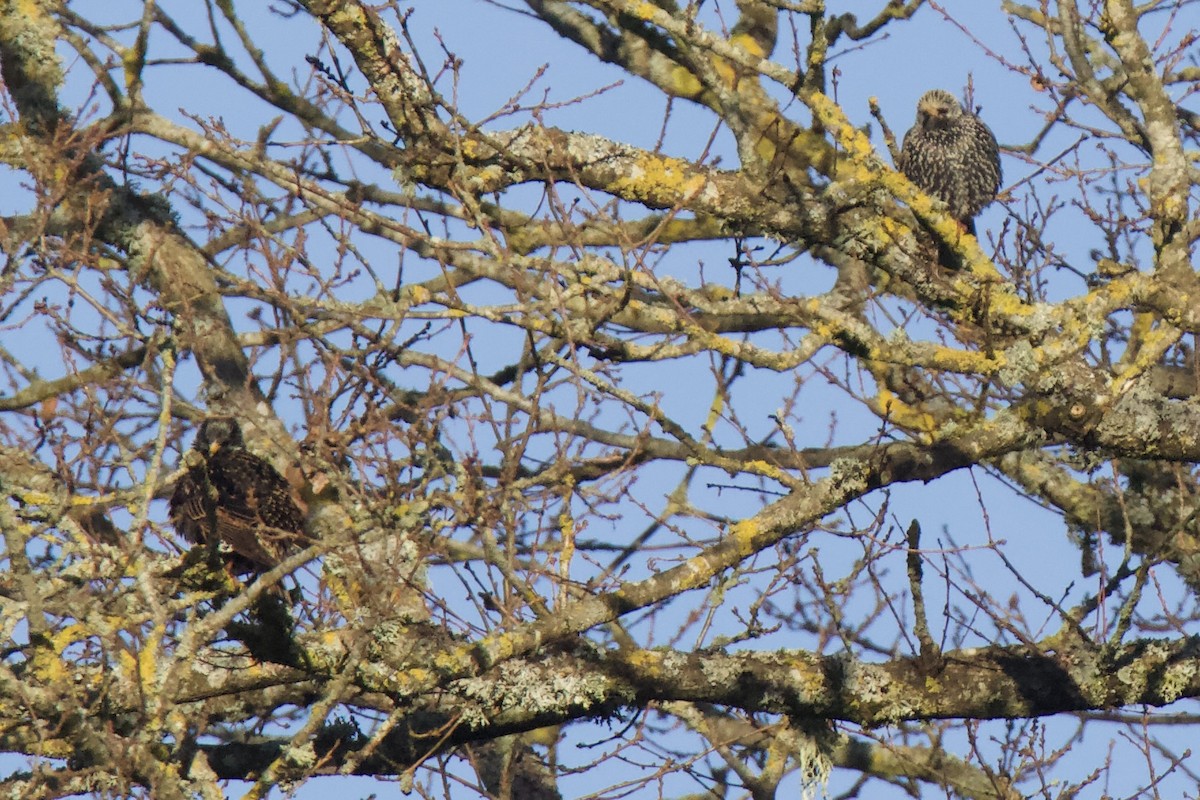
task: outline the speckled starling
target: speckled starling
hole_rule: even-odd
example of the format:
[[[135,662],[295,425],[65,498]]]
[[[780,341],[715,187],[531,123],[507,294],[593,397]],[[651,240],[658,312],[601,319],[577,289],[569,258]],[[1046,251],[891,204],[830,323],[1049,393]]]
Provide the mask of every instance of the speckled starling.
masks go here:
[[[904,137],[898,165],[899,169],[922,190],[946,203],[950,214],[974,235],[974,217],[995,198],[1002,180],[998,146],[993,133],[978,117],[964,109],[951,93],[937,88],[925,93],[919,100],[915,125]]]
[[[209,418],[201,427],[186,460],[190,467],[177,481],[170,503],[170,517],[177,531],[188,540],[214,548],[223,555],[231,570],[237,574],[260,573],[273,568],[283,559],[313,542],[304,530],[303,515],[292,497],[289,484],[269,463],[246,449],[239,424],[230,417]]]

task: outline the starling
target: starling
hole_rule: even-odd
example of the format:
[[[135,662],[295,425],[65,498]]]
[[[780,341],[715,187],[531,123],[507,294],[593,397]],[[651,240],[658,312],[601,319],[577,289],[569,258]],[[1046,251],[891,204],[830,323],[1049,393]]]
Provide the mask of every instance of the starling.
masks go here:
[[[233,573],[256,575],[274,568],[286,557],[313,542],[305,532],[303,515],[292,497],[289,484],[269,463],[246,449],[240,427],[232,418],[220,417],[204,421],[185,460],[190,466],[177,482],[170,503],[170,517],[177,531],[190,541],[208,546],[222,554]]]
[[[997,142],[992,132],[980,118],[965,110],[951,93],[935,88],[925,93],[919,100],[915,125],[904,137],[898,164],[900,171],[925,192],[945,202],[951,215],[961,223],[968,232],[975,234],[974,217],[997,196],[1001,180],[1001,168]]]

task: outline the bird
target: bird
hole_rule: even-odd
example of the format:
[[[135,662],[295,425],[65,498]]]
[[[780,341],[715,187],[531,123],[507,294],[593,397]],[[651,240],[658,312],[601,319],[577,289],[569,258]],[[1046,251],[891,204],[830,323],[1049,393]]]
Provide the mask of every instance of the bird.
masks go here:
[[[1002,175],[997,141],[992,131],[978,116],[966,110],[950,92],[933,88],[918,100],[915,124],[905,135],[898,161],[899,170],[922,190],[946,203],[950,214],[971,234],[975,234],[974,217],[997,197]]]
[[[178,532],[189,541],[209,547],[221,555],[233,574],[256,576],[273,568],[290,555],[313,543],[313,539],[304,531],[304,516],[292,496],[290,485],[270,463],[246,449],[240,424],[231,417],[211,417],[202,424],[184,461],[189,468],[176,482],[169,504],[170,519]]]

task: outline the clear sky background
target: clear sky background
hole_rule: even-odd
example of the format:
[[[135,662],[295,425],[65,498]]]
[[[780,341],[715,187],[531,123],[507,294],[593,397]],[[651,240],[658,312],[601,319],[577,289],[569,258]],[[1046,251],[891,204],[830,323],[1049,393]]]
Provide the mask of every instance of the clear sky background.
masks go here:
[[[564,103],[610,86],[603,92],[544,114],[546,125],[600,134],[643,147],[653,146],[662,131],[666,98],[640,80],[598,62],[532,18],[483,0],[413,0],[409,26],[429,70],[438,71],[444,47],[464,62],[457,87],[448,80],[440,85],[470,120],[493,115],[544,69],[524,98],[526,106],[542,100]],[[872,140],[886,154],[879,128],[868,112],[868,98],[875,97],[897,137],[912,124],[917,97],[938,86],[959,96],[971,76],[975,102],[1002,144],[1024,145],[1040,130],[1048,99],[1011,66],[1027,63],[1021,47],[1040,48],[1038,40],[1022,42],[997,1],[946,0],[952,17],[927,6],[910,22],[890,25],[886,35],[865,44],[843,41],[831,65],[838,69],[836,97],[854,123],[870,127]],[[1002,539],[1002,551],[1029,585],[1067,605],[1098,588],[1079,581],[1078,552],[1068,541],[1063,524],[980,469],[956,472],[929,485],[894,487],[885,498],[878,492],[850,509],[864,523],[886,503],[897,546],[910,519],[920,519],[929,547],[966,548],[971,578],[994,598],[1017,597],[1023,610],[1043,609],[1048,626],[1056,625],[1055,612],[1040,606],[985,545]],[[183,106],[189,115],[219,117],[233,134],[253,141],[266,112],[203,68],[183,65],[148,71],[147,100],[163,114]],[[267,13],[268,3],[236,4],[279,75],[308,75],[305,55],[317,55],[320,32],[304,14],[287,21]],[[1065,775],[1079,780],[1114,750],[1135,766],[1089,796],[1134,797],[1148,778],[1145,757],[1113,727],[1092,723],[1067,757]],[[626,372],[630,391],[661,391],[663,406],[677,418],[693,423],[708,414],[711,384],[689,390],[696,370],[659,366]],[[845,405],[845,394],[830,390],[827,404],[803,408],[796,437],[807,444],[826,441],[832,420],[834,442],[862,442],[879,424],[874,414]],[[734,391],[739,417],[764,437],[771,429],[772,399],[784,395],[796,376],[760,373]],[[729,245],[676,247],[653,268],[661,275],[693,276],[699,268],[714,282],[732,284]],[[697,158],[713,133],[713,117],[679,100],[666,127],[665,150],[675,156]],[[813,550],[831,579],[863,552],[861,543],[817,532],[796,545]],[[304,799],[395,795],[372,780],[338,779],[312,782],[296,794]],[[828,287],[830,270],[801,259],[780,280],[795,293],[811,293]],[[1087,242],[1073,239],[1065,216],[1055,231],[1054,244],[1084,273],[1092,271]],[[588,535],[619,542],[633,540],[646,523],[631,512],[631,517]],[[1028,724],[1045,725],[1047,748],[1064,746],[1079,721],[1062,716]],[[764,499],[750,494],[713,491],[709,499],[727,513],[756,508]],[[1004,186],[1013,186],[1039,167],[1024,156],[1004,156]],[[677,477],[663,472],[657,481],[640,481],[635,492],[649,504],[674,487]],[[1053,298],[1080,295],[1086,288],[1078,274],[1051,274]],[[0,210],[9,214],[24,206],[11,174],[0,173]],[[595,771],[562,782],[568,798],[599,790]],[[1003,225],[1007,209],[996,203],[977,222],[986,251],[987,232]],[[1176,775],[1160,788],[1164,796],[1196,796],[1195,783]],[[141,3],[109,0],[112,20],[129,21],[141,14]],[[831,13],[872,14],[885,3],[829,2]],[[1047,139],[1033,161],[1050,159],[1075,141],[1065,134]],[[178,0],[161,4],[182,21],[203,11],[195,0]],[[619,726],[580,725],[574,741],[601,740]],[[891,556],[889,580],[898,594],[905,589],[903,553]],[[1164,746],[1182,752],[1196,732],[1185,726],[1162,740]],[[795,63],[789,51],[792,34],[784,22],[774,59],[786,65]],[[737,163],[730,136],[719,132],[715,149],[728,167]],[[151,56],[184,55],[161,32],[151,44]],[[1168,569],[1157,573],[1169,603],[1184,594]],[[879,641],[892,642],[902,624],[886,616],[877,623]],[[850,786],[857,775],[836,772],[829,786],[831,797]],[[516,114],[489,123],[496,130],[525,123],[528,115]],[[940,613],[946,595],[931,581],[930,613]],[[1057,191],[1048,174],[1034,184],[1045,197]],[[779,636],[771,646],[804,648],[812,644]],[[76,2],[68,5],[91,17],[101,3]],[[4,343],[15,351],[42,346],[35,339]],[[1006,725],[996,721],[980,726],[981,745],[987,753],[989,727]],[[871,798],[903,798],[902,791],[883,792],[876,785]],[[674,603],[671,614],[687,614],[687,596]],[[71,98],[82,102],[87,85],[73,85]],[[728,0],[719,6],[731,24],[736,16]],[[1025,193],[1019,188],[1011,205],[1019,214]],[[363,175],[388,188],[389,175]],[[695,789],[668,783],[667,795]],[[285,125],[275,138],[301,137]],[[1079,150],[1081,159],[1096,156],[1086,142]],[[196,16],[195,34],[202,35],[208,23]],[[357,242],[369,253],[377,245],[364,237]],[[703,17],[711,22],[716,6],[709,2]],[[807,118],[803,106],[791,104],[797,118]],[[966,753],[962,742],[948,746],[949,752]],[[365,83],[353,72],[353,86],[361,90]],[[537,203],[541,190],[532,188],[529,202]],[[621,780],[615,764],[605,777]],[[190,211],[177,204],[186,225]],[[808,396],[822,398],[819,386]]]

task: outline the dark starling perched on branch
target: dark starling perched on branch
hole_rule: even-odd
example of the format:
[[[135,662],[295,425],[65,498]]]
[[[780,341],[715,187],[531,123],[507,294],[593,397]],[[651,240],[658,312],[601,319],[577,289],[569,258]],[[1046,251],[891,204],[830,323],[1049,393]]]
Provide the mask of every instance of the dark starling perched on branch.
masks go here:
[[[968,232],[975,234],[974,217],[996,197],[1002,179],[998,146],[993,133],[978,117],[964,109],[951,93],[936,88],[925,93],[919,100],[915,125],[904,137],[898,164],[899,169],[922,190],[946,203],[950,214],[962,224]]]
[[[189,541],[206,545],[223,554],[231,570],[238,574],[258,574],[272,569],[286,557],[313,542],[305,532],[303,515],[293,499],[287,481],[266,461],[246,450],[239,424],[229,417],[208,419],[200,428],[187,459],[190,468],[178,481],[170,501],[170,517],[177,531]]]

